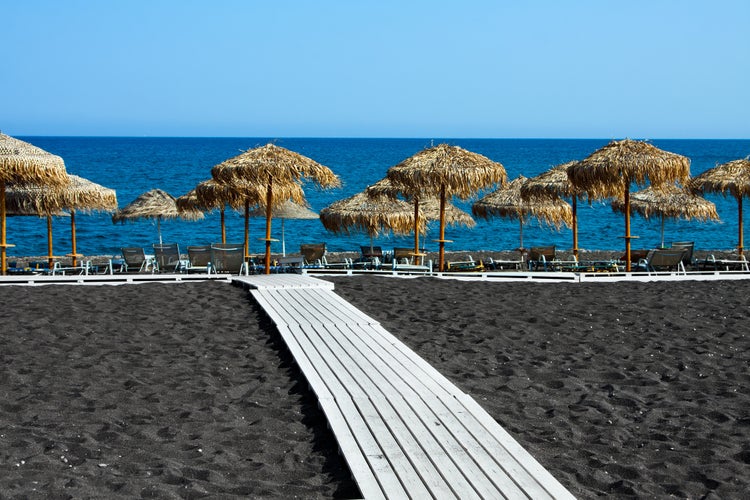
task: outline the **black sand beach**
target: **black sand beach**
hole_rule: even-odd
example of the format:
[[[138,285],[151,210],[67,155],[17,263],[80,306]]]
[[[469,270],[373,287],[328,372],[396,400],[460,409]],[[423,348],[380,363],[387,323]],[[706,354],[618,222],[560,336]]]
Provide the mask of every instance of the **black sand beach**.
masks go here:
[[[451,280],[357,277],[334,280],[337,292],[376,319],[472,396],[577,497],[626,496],[641,498],[747,498],[750,487],[750,315],[748,304],[750,281],[578,284],[462,282]]]
[[[357,496],[358,492],[314,399],[272,327],[243,290],[225,283],[204,283],[83,286],[1,287],[0,338],[0,498],[247,498],[321,498]]]
[[[0,497],[35,498],[149,497],[172,498],[224,497],[325,498],[358,495],[319,409],[269,321],[240,288],[216,282],[111,286],[1,287],[0,456]],[[377,319],[482,404],[525,447],[578,498],[608,497],[744,498],[750,487],[750,354],[747,298],[750,281],[586,284],[464,282],[424,278],[404,279],[359,276],[333,279],[337,292]]]

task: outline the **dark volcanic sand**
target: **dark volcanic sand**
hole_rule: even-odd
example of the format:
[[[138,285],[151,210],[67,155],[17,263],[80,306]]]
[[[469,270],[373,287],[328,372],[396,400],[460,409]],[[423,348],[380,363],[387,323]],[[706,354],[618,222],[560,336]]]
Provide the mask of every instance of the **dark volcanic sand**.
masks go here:
[[[403,279],[367,276],[332,278],[338,293],[372,316],[472,396],[578,498],[608,495],[648,498],[748,498],[750,487],[750,340],[750,281],[562,284],[469,282],[425,278]]]
[[[0,498],[198,498],[203,497],[322,498],[359,495],[326,424],[326,420],[272,326],[243,290],[223,282],[87,286],[0,287]]]

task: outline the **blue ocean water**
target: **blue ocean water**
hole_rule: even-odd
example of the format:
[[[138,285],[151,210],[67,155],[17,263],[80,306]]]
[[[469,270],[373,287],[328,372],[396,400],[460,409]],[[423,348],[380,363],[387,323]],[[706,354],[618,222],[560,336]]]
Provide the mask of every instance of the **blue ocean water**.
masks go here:
[[[69,172],[116,190],[120,208],[147,191],[158,187],[178,197],[186,193],[201,181],[209,178],[213,166],[248,149],[271,142],[307,156],[329,167],[342,178],[343,188],[321,191],[310,184],[304,191],[311,206],[316,212],[335,201],[352,195],[384,177],[388,168],[430,145],[445,142],[482,154],[503,164],[511,179],[521,174],[531,177],[563,162],[581,159],[608,143],[608,139],[460,139],[198,138],[62,137],[19,137],[24,140],[62,157]],[[156,224],[150,220],[113,225],[110,213],[76,214],[78,252],[88,255],[115,255],[122,246],[142,246],[148,248],[158,240]],[[695,240],[697,249],[730,250],[737,245],[737,204],[735,198],[707,195],[716,205],[722,222],[666,221],[665,241]],[[590,205],[579,204],[579,248],[594,250],[623,249],[624,217],[613,212],[608,202],[595,202]],[[721,163],[750,155],[750,140],[652,140],[654,146],[690,157],[692,176]],[[447,228],[446,237],[454,241],[446,250],[510,250],[519,247],[519,222],[498,218],[488,221],[478,220],[475,228]],[[326,242],[329,251],[352,251],[369,242],[368,235],[339,236],[329,233],[318,220],[287,220],[284,226],[287,253],[298,252],[300,243]],[[161,223],[164,242],[178,242],[183,249],[188,245],[220,241],[219,213],[214,211],[201,221],[166,220]],[[9,250],[9,255],[47,255],[46,220],[33,217],[13,217],[8,219],[7,238],[15,247]],[[572,247],[572,236],[569,228],[557,232],[532,220],[524,226],[524,246],[554,244],[564,250]],[[633,216],[631,233],[640,237],[633,244],[634,248],[656,246],[660,241],[660,223]],[[71,250],[69,219],[55,218],[53,224],[54,254],[63,255]],[[241,242],[245,231],[241,214],[227,211],[227,240]],[[251,253],[263,252],[264,219],[254,219],[251,223]],[[382,236],[374,242],[385,249],[413,244],[412,237]],[[437,238],[437,223],[432,223],[425,241],[431,250],[430,240]],[[274,221],[273,237],[281,239],[281,223]],[[471,201],[457,201],[458,206],[470,211]],[[274,243],[273,252],[281,252],[281,243]]]

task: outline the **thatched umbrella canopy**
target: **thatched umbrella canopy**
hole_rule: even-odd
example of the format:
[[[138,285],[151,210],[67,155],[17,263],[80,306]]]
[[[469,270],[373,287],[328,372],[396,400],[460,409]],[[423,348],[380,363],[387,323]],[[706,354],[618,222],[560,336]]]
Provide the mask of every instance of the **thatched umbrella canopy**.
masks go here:
[[[106,211],[113,211],[117,209],[117,200],[115,191],[76,175],[69,175],[70,183],[62,188],[50,188],[49,186],[32,184],[13,186],[7,190],[6,201],[8,208],[18,212],[29,211],[40,215],[46,215],[48,220],[48,241],[50,265],[52,267],[52,247],[51,216],[62,210],[69,210],[71,219],[72,265],[77,266],[77,247],[75,217],[76,211],[88,212],[97,210]]]
[[[729,194],[737,199],[738,205],[738,254],[743,255],[744,247],[743,238],[743,208],[742,197],[750,195],[750,157],[736,160],[719,165],[706,171],[687,182],[687,188],[696,193],[720,193],[725,197]]]
[[[272,218],[281,218],[282,240],[282,256],[286,256],[285,243],[285,219],[295,219],[306,220],[319,219],[319,214],[311,210],[306,206],[301,205],[290,200],[280,205],[272,208]],[[250,216],[257,217],[266,217],[266,208],[260,206],[251,212]]]
[[[655,186],[678,182],[684,184],[690,176],[690,160],[683,156],[662,150],[646,142],[626,139],[619,141],[613,141],[568,168],[568,175],[574,186],[587,194],[590,199],[623,198],[626,207],[625,216],[626,270],[631,271],[630,254],[631,243],[630,224],[630,186],[634,183],[642,188],[648,181]]]
[[[184,195],[180,196],[176,198],[177,209],[181,213],[185,212],[190,213],[196,211],[211,211],[216,209],[220,209],[221,242],[226,244],[225,208],[227,204],[233,207],[241,206],[242,202],[238,194],[231,190],[231,186],[218,183],[213,179],[209,179],[201,182],[193,189]]]
[[[553,198],[530,200],[524,200],[521,195],[521,188],[528,179],[521,175],[504,186],[486,195],[472,205],[472,213],[476,216],[486,219],[497,216],[519,221],[520,233],[519,237],[520,241],[519,251],[523,251],[523,225],[531,217],[535,217],[549,226],[559,230],[564,224],[569,227],[572,223],[572,211],[570,205],[560,198]]]
[[[364,191],[350,197],[333,203],[320,211],[320,218],[323,225],[326,229],[336,234],[350,234],[354,231],[366,232],[370,237],[372,248],[372,239],[383,233],[407,234],[415,227],[412,207],[408,203],[383,196],[379,197],[368,196]],[[420,216],[417,225],[419,231],[424,231],[425,219]]]
[[[0,132],[0,273],[5,274],[7,270],[7,249],[9,245],[6,238],[6,214],[5,201],[6,185],[10,184],[14,185],[32,183],[54,187],[66,185],[69,181],[62,158],[51,154],[35,146],[4,134]]]
[[[304,200],[295,194],[295,188],[305,179],[311,180],[323,188],[340,186],[340,180],[330,169],[309,158],[292,151],[270,144],[266,145],[247,151],[212,168],[212,177],[221,183],[230,184],[241,181],[265,190],[265,203],[259,203],[266,207],[266,234],[265,273],[270,274],[271,230],[272,208],[290,199],[304,205]]]
[[[160,223],[162,219],[166,219],[181,218],[187,220],[198,220],[203,218],[204,214],[199,210],[178,210],[175,197],[160,189],[154,189],[140,195],[132,202],[116,212],[112,217],[113,223],[138,220],[143,219],[155,219],[157,222],[157,227],[159,238],[159,243],[162,244],[162,237]]]
[[[427,221],[440,220],[440,199],[434,195],[421,198],[419,191],[414,192],[406,186],[395,184],[387,177],[367,187],[365,191],[369,196],[374,197],[386,196],[395,199],[401,195],[414,205],[414,219],[415,223],[414,232],[414,254],[420,254],[419,237],[420,232],[416,228],[416,222],[420,217],[420,212]],[[445,223],[450,226],[461,225],[468,227],[474,227],[476,223],[470,214],[458,208],[446,200],[445,207]]]
[[[238,211],[243,210],[245,222],[244,231],[245,258],[249,260],[249,222],[252,207],[265,207],[266,199],[266,187],[255,183],[251,183],[242,179],[236,179],[230,184],[222,183],[212,178],[199,183],[196,188],[187,194],[183,200],[177,199],[178,206],[187,209],[192,207],[202,210],[209,210],[220,209],[221,217],[221,227],[222,243],[226,243],[225,207],[228,206]],[[288,196],[287,200],[302,200],[297,203],[307,204],[302,187],[297,183],[292,183],[286,187],[284,196]],[[282,199],[281,194],[278,199]]]
[[[700,196],[694,194],[686,189],[670,183],[657,189],[652,186],[640,191],[631,194],[630,209],[632,213],[637,213],[647,219],[657,216],[661,218],[661,247],[664,248],[664,219],[696,219],[704,221],[719,219],[715,204]],[[618,199],[612,201],[611,205],[614,211],[624,213],[625,207],[624,200]]]
[[[567,169],[577,162],[572,161],[554,167],[534,177],[528,179],[521,187],[521,197],[525,200],[555,200],[558,198],[570,198],[572,209],[572,223],[573,245],[572,249],[573,255],[577,258],[579,253],[578,242],[577,202],[584,197],[584,193],[573,185],[568,176]]]
[[[439,246],[439,271],[444,271],[445,232],[445,204],[447,199],[454,196],[464,199],[471,197],[480,189],[507,181],[507,175],[503,166],[482,155],[454,146],[442,144],[420,151],[388,170],[387,177],[396,184],[406,186],[407,194],[420,193],[420,197],[439,196],[441,206]]]

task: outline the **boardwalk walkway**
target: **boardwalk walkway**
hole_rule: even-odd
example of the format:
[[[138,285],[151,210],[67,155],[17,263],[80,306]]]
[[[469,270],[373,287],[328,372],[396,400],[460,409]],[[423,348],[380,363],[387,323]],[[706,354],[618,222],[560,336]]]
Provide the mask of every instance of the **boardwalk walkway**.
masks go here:
[[[233,278],[251,289],[252,294],[275,324],[324,410],[342,453],[363,496],[369,498],[572,498],[571,494],[473,400],[372,319],[335,294],[332,283],[306,276],[281,274]]]

